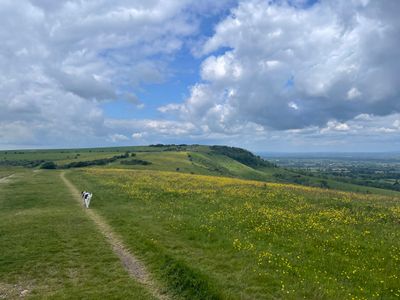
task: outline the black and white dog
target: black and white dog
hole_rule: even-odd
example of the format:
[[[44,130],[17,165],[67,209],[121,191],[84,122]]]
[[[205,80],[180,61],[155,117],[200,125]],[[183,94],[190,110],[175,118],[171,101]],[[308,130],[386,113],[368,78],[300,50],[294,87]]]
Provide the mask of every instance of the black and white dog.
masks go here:
[[[89,208],[90,202],[92,197],[92,193],[86,192],[87,191],[83,191],[81,194],[83,202],[83,205],[87,208]]]

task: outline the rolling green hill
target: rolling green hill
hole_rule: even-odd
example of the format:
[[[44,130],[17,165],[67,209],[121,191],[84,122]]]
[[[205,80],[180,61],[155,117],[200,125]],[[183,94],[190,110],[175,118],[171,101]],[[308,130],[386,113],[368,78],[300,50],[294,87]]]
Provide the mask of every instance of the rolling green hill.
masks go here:
[[[125,240],[130,248],[144,260],[152,272],[177,298],[190,299],[366,299],[377,297],[384,299],[395,299],[400,292],[397,285],[399,273],[399,198],[375,195],[366,195],[286,184],[267,183],[223,177],[197,175],[160,171],[92,168],[71,171],[67,176],[81,189],[87,188],[98,193],[94,207]]]
[[[397,299],[400,294],[398,283],[400,266],[399,221],[400,216],[399,193],[338,182],[316,176],[308,176],[280,168],[243,149],[219,146],[183,145],[155,145],[139,147],[14,151],[0,151],[0,281],[0,298],[58,299],[165,299],[162,294],[171,299]],[[89,190],[94,194],[90,209],[82,208],[81,190]],[[42,169],[47,165],[56,169]],[[144,268],[136,267],[138,261]]]
[[[392,195],[398,195],[398,192],[353,184],[340,182],[333,179],[323,179],[316,175],[306,175],[278,167],[246,150],[240,148],[223,146],[185,145],[158,145],[106,148],[34,150],[0,151],[0,166],[16,166],[32,168],[40,167],[45,161],[52,161],[60,168],[82,167],[99,165],[114,168],[149,170],[170,171],[194,174],[230,177],[270,182],[291,183],[346,191]]]

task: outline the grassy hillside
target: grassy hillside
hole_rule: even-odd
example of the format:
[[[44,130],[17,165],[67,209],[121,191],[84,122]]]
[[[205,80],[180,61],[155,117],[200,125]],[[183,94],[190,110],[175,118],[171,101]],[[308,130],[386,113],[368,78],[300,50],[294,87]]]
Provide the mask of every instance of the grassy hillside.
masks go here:
[[[90,165],[91,163],[112,168],[170,171],[185,173],[231,177],[272,182],[290,183],[356,192],[392,195],[398,195],[398,192],[340,182],[333,179],[324,179],[317,176],[306,175],[279,168],[244,149],[222,146],[180,145],[165,145],[161,145],[106,148],[78,149],[44,150],[0,151],[0,167],[20,166],[37,168],[47,161],[51,161],[61,168],[65,167]],[[121,164],[121,160],[129,160],[125,158],[113,159],[125,154],[134,155],[130,160],[139,160],[150,164]]]
[[[204,176],[166,172],[111,169],[91,169],[71,172],[68,176],[81,189],[87,188],[97,193],[92,208],[105,217],[131,248],[145,260],[152,271],[175,293],[189,299],[367,299],[371,298],[394,299],[399,297],[400,293],[398,282],[400,266],[400,230],[398,221],[400,217],[399,199],[374,195],[364,195],[297,186]]]
[[[118,259],[104,239],[91,222],[87,219],[80,206],[73,201],[67,189],[60,179],[56,171],[43,171],[35,172],[29,171],[13,170],[14,175],[10,181],[0,183],[0,299],[17,299],[23,296],[32,299],[136,299],[152,299],[144,288],[131,279],[122,267]]]
[[[79,189],[92,191],[94,195],[89,211],[100,215],[130,251],[143,260],[151,273],[175,299],[366,299],[374,298],[397,299],[400,294],[398,282],[400,274],[400,198],[396,192],[364,187],[303,175],[273,166],[247,151],[238,148],[177,145],[155,145],[144,147],[113,148],[0,152],[0,298],[17,298],[22,295],[34,299],[84,298],[88,299],[113,298],[150,299],[148,287],[131,278],[107,240],[74,200],[59,175],[62,171]],[[53,160],[58,170],[40,170],[40,164]],[[75,168],[88,162],[106,162],[101,166]],[[330,187],[322,189],[289,184],[285,182]],[[365,193],[340,192],[332,188]]]

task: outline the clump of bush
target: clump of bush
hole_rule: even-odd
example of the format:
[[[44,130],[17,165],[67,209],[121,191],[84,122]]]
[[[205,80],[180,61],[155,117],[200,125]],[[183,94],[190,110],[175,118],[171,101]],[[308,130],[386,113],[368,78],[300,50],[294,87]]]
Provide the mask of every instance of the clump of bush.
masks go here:
[[[192,145],[192,146],[185,144],[151,144],[153,145],[149,145],[149,147],[162,148],[164,148],[159,150],[162,151],[166,151],[164,152],[173,151],[186,151],[191,147],[197,145]]]
[[[42,160],[2,160],[4,161],[0,161],[0,166],[20,166],[28,168],[33,168],[39,166],[46,161]]]
[[[61,168],[76,168],[92,166],[99,165],[105,165],[116,161],[119,159],[128,158],[129,156],[129,152],[126,152],[125,154],[113,156],[114,157],[108,158],[100,159],[88,161],[82,161],[72,162],[62,166]]]
[[[52,161],[46,161],[48,162],[44,162],[40,167],[40,169],[56,169],[57,167],[57,165]]]
[[[143,160],[137,159],[133,159],[129,160],[124,160],[120,161],[121,164],[126,165],[148,165],[152,164],[151,162]]]

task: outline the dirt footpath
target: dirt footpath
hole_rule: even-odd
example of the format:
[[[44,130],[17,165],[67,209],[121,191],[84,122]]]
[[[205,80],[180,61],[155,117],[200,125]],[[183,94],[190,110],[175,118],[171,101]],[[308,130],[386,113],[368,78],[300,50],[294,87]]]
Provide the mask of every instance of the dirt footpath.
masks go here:
[[[159,287],[151,277],[150,273],[146,269],[143,263],[136,257],[128,251],[121,238],[117,236],[117,234],[113,232],[112,228],[107,224],[103,218],[92,210],[84,208],[80,192],[78,190],[65,176],[65,171],[60,174],[63,181],[70,191],[76,201],[78,201],[87,214],[94,222],[111,246],[114,252],[120,259],[123,266],[128,272],[132,278],[144,285],[153,296],[158,299],[170,299],[170,297],[164,293],[162,293]]]

